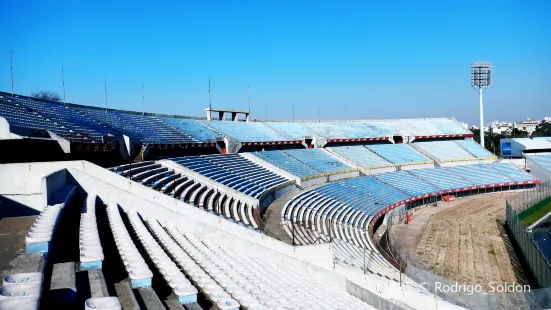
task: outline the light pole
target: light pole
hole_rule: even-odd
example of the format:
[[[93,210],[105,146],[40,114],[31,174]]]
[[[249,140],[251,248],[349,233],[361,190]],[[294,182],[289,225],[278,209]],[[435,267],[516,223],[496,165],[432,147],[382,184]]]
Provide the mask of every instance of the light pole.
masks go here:
[[[490,87],[492,83],[492,64],[489,62],[476,62],[471,65],[471,84],[473,88],[479,92],[480,112],[480,143],[482,147],[485,147],[484,140],[484,134],[483,111],[483,93],[485,89]]]

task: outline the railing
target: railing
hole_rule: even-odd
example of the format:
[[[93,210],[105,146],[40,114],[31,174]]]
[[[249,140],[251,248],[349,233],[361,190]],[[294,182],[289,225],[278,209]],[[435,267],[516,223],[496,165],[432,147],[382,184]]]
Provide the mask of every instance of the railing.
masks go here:
[[[551,288],[544,288],[538,289],[527,284],[512,283],[497,283],[493,285],[501,285],[506,289],[512,289],[504,292],[489,291],[485,284],[481,285],[466,283],[461,283],[445,277],[437,273],[435,269],[422,263],[419,258],[406,247],[402,240],[397,239],[396,234],[392,233],[394,225],[404,220],[404,210],[399,209],[392,213],[388,214],[386,238],[390,253],[397,260],[401,266],[405,266],[404,271],[405,276],[420,285],[423,290],[439,296],[450,303],[471,309],[546,309],[551,307]],[[527,201],[531,202],[537,200],[530,198],[534,195],[540,198],[544,196],[541,192],[549,191],[549,189],[539,185],[532,188],[523,190],[512,200],[516,201],[515,206],[519,207],[525,205]],[[507,215],[508,221],[513,208],[513,204],[507,201]],[[466,285],[463,289],[446,291],[441,288],[461,287],[461,285]],[[549,267],[548,262],[538,261],[538,268]],[[547,281],[551,281],[551,270],[541,275],[547,277]],[[530,245],[532,240],[525,240],[524,243]],[[532,256],[537,245],[533,245]],[[522,228],[518,233],[526,233]]]
[[[507,200],[506,207],[506,225],[509,233],[513,238],[516,244],[519,253],[523,258],[539,287],[551,287],[551,246],[548,245],[549,235],[551,228],[551,219],[542,219],[545,215],[551,212],[551,181],[547,181],[537,185],[533,190],[526,191],[511,199]],[[546,251],[543,246],[550,247]]]

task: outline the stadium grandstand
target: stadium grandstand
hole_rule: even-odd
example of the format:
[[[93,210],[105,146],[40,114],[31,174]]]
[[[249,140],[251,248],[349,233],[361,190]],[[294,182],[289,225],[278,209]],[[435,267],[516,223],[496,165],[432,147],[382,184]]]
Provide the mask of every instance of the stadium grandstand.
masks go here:
[[[472,140],[473,134],[452,118],[336,121],[232,121],[108,109],[47,101],[0,92],[0,145],[4,145],[0,165],[0,175],[13,177],[0,179],[0,233],[0,243],[11,242],[5,254],[0,254],[0,309],[264,309],[423,309],[438,298],[438,309],[456,309],[470,306],[448,295],[430,294],[402,272],[402,265],[384,247],[379,237],[389,212],[406,211],[446,200],[490,193],[530,190],[540,183],[540,178],[508,162],[504,162]],[[544,167],[545,155],[528,156]],[[410,283],[410,289],[404,289],[403,281]]]

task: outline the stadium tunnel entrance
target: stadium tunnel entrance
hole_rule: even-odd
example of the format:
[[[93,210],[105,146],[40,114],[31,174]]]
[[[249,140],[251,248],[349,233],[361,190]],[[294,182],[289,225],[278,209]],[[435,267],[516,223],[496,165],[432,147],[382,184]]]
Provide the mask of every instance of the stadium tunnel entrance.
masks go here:
[[[392,138],[395,144],[400,144],[404,143],[404,140],[402,136],[393,136]]]

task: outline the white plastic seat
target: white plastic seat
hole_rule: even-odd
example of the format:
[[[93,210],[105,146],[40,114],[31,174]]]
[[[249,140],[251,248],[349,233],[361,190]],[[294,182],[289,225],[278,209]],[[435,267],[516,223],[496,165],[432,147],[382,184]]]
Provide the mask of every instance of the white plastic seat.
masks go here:
[[[39,310],[39,299],[31,297],[24,297],[22,298],[18,298],[0,299],[0,310]]]
[[[31,273],[21,273],[9,274],[3,277],[3,285],[5,286],[9,285],[30,284],[41,284],[43,281],[43,274],[38,272],[35,272]]]
[[[39,298],[41,294],[41,283],[33,283],[29,284],[8,285],[0,287],[0,299],[17,298],[25,298],[30,297],[35,298]]]

